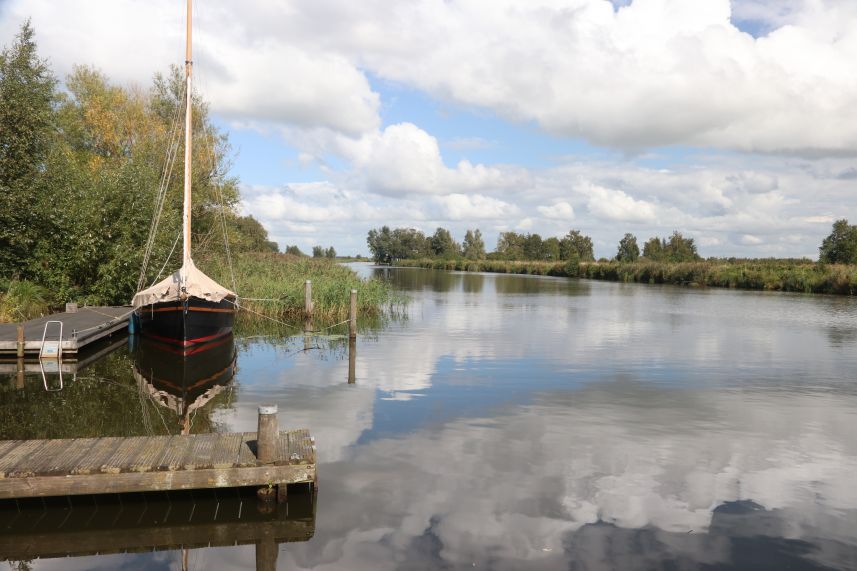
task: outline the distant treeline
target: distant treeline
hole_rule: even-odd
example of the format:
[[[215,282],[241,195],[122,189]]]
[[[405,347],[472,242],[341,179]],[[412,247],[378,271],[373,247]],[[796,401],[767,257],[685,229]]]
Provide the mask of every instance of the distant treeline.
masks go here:
[[[369,230],[367,241],[368,245],[375,262],[388,263],[395,260],[433,258],[452,260],[461,258],[471,260],[544,261],[582,262],[595,261],[592,238],[573,228],[561,238],[554,237],[543,238],[537,233],[520,234],[512,231],[500,233],[495,251],[487,254],[480,229],[467,230],[461,244],[455,241],[447,229],[438,227],[433,235],[425,236],[421,231],[411,228],[383,228]],[[642,256],[652,261],[677,262],[701,260],[693,238],[686,238],[677,230],[669,238],[652,237],[644,245]],[[620,240],[615,258],[617,261],[632,262],[641,257],[636,237],[629,233]]]
[[[0,53],[0,295],[5,291],[24,298],[33,293],[19,284],[28,281],[43,287],[54,301],[78,300],[93,303],[127,303],[136,290],[152,219],[161,216],[144,284],[149,282],[162,267],[170,272],[181,264],[181,246],[177,244],[181,227],[183,154],[181,150],[184,79],[176,66],[166,75],[157,74],[148,89],[120,87],[95,69],[77,66],[60,87],[47,63],[38,57],[33,28],[26,22],[13,43]],[[229,145],[226,135],[218,131],[211,122],[206,103],[194,97],[193,135],[196,142],[193,155],[193,249],[197,262],[224,251],[224,226],[233,252],[278,250],[258,221],[237,211],[239,196],[237,180],[227,177]],[[172,169],[164,168],[167,155],[176,155]],[[159,187],[166,185],[163,205],[158,205]]]

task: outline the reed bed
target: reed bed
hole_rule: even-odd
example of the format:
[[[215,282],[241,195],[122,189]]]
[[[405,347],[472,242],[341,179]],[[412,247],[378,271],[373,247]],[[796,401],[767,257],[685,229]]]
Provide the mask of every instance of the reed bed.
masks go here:
[[[0,283],[0,323],[25,321],[49,313],[51,308],[49,297],[46,289],[32,282],[21,280],[14,280]]]
[[[350,289],[357,289],[358,316],[373,316],[394,309],[404,303],[404,299],[387,284],[378,280],[363,280],[351,269],[324,258],[312,258],[272,253],[245,253],[234,256],[233,265],[235,280],[234,287],[239,296],[240,305],[249,313],[248,317],[255,315],[259,317],[302,319],[306,317],[304,310],[304,284],[307,279],[312,281],[313,318],[323,322],[333,322],[347,319],[350,311]],[[233,287],[229,267],[223,260],[202,264],[206,272],[223,285]]]
[[[702,261],[673,263],[642,260],[634,262],[582,262],[576,263],[531,261],[473,260],[447,260],[419,259],[398,261],[398,265],[448,270],[575,277],[611,281],[717,287],[740,289],[848,295],[857,294],[857,265],[832,265],[803,260],[762,259],[758,260],[724,259],[711,259]]]

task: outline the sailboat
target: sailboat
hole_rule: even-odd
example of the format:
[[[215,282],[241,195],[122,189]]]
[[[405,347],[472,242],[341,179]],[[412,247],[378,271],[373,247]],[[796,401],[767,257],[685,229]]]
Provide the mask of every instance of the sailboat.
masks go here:
[[[183,262],[181,267],[169,277],[137,293],[132,300],[142,335],[169,342],[185,347],[214,340],[231,333],[236,309],[237,294],[219,284],[196,267],[191,257],[191,185],[192,137],[192,0],[187,0],[187,21],[185,71],[186,97],[185,108],[183,231]]]

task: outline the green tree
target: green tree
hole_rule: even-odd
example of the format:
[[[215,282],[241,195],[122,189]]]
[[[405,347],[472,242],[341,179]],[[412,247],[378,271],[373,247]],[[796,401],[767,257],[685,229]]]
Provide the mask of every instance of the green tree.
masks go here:
[[[468,259],[477,260],[484,259],[486,255],[484,242],[480,230],[476,229],[475,231],[467,230],[462,245],[462,252],[464,257]]]
[[[540,259],[555,261],[560,259],[560,243],[558,238],[554,237],[550,237],[542,241],[542,250]]]
[[[543,240],[539,234],[534,233],[525,235],[523,239],[523,259],[530,260],[539,260],[543,259]]]
[[[519,260],[524,259],[524,248],[525,236],[516,233],[512,231],[501,232],[498,237],[496,251],[503,259],[510,260]]]
[[[570,230],[560,241],[560,258],[563,260],[573,260],[575,253],[579,261],[594,261],[593,243],[590,237],[582,234],[579,230]]]
[[[626,233],[619,243],[616,258],[617,261],[624,262],[634,262],[640,257],[640,250],[637,244],[637,238],[632,234]]]
[[[335,259],[336,257],[336,252],[333,246],[330,246],[325,252],[325,257],[331,259]]]
[[[454,240],[450,232],[446,229],[438,227],[430,239],[430,245],[433,256],[448,258],[452,258],[460,255],[460,247]]]
[[[673,262],[673,263],[693,261],[699,260],[700,258],[693,238],[685,238],[679,231],[674,231],[672,235],[667,239],[655,237],[651,238],[644,244],[643,253],[643,257],[653,261]]]
[[[666,247],[665,241],[658,237],[651,237],[644,245],[642,256],[645,258],[652,261],[664,261],[666,257],[665,249]]]
[[[13,45],[0,53],[0,275],[25,274],[34,247],[39,236],[50,231],[49,221],[40,215],[40,207],[43,203],[43,175],[53,139],[56,135],[54,106],[56,81],[44,60],[39,59],[33,29],[28,19],[22,26]]]
[[[305,255],[300,249],[297,245],[287,245],[284,252],[287,254],[301,257]]]
[[[831,234],[824,239],[819,249],[819,261],[825,263],[857,264],[857,226],[849,225],[847,219],[842,219],[834,222]]]
[[[318,245],[312,247],[312,257],[315,258],[320,258],[325,256],[325,250],[322,246]]]

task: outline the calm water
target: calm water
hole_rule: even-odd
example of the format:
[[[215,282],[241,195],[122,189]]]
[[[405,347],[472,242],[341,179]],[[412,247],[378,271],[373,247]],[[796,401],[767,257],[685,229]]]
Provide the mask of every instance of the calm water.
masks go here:
[[[359,266],[359,271],[383,276],[412,297],[403,318],[363,330],[357,344],[354,383],[349,384],[348,344],[336,336],[309,340],[266,336],[238,335],[235,380],[206,394],[207,403],[187,416],[193,431],[254,431],[259,403],[277,402],[282,426],[309,427],[319,443],[319,490],[314,504],[287,515],[254,514],[255,519],[285,518],[310,534],[279,545],[276,565],[281,569],[857,569],[857,299],[631,285],[523,276],[467,274]],[[183,406],[140,390],[140,360],[123,347],[82,370],[58,392],[46,393],[40,375],[29,374],[22,389],[14,376],[0,376],[0,419],[4,438],[176,432]],[[182,550],[35,560],[32,569],[181,569]],[[185,555],[191,569],[256,569],[258,548],[248,545],[193,549]],[[203,511],[216,502],[237,506],[235,498],[193,498]]]

